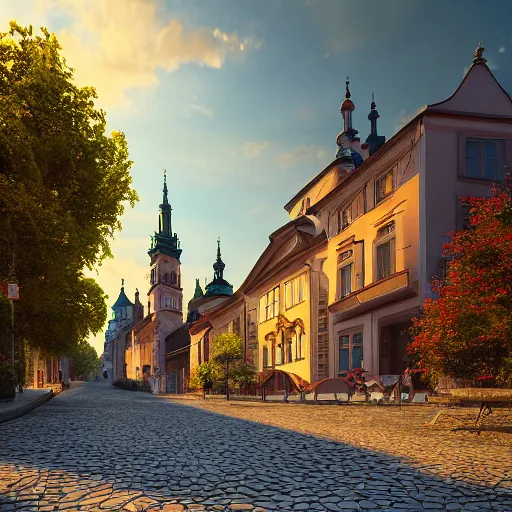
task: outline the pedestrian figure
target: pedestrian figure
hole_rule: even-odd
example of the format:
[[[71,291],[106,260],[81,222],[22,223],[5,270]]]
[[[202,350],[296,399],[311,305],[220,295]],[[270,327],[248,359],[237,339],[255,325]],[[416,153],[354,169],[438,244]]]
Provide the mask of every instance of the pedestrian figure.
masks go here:
[[[107,379],[108,377],[108,372],[105,370],[104,369],[103,375],[104,379]]]

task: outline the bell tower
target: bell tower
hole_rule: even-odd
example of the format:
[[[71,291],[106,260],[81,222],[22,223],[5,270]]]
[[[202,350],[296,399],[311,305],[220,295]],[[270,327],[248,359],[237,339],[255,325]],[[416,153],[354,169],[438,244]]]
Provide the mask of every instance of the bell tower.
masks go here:
[[[154,328],[153,349],[153,355],[154,367],[151,373],[160,374],[165,374],[165,337],[183,324],[182,295],[181,281],[180,258],[182,252],[177,234],[172,232],[171,214],[172,210],[168,200],[168,191],[166,179],[166,171],[164,170],[163,202],[160,206],[158,229],[151,238],[151,246],[148,252],[151,266],[148,296],[148,313],[153,315]]]

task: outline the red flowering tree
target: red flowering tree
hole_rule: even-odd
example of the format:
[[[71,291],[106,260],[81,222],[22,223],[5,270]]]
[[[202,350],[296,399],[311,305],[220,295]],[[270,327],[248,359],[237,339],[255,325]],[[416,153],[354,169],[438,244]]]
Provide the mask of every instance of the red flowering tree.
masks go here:
[[[421,317],[414,320],[413,337],[411,352],[419,362],[419,366],[429,374],[471,379],[494,378],[499,384],[512,384],[512,181],[508,175],[504,186],[496,186],[490,198],[463,198],[470,206],[470,220],[472,229],[450,233],[451,241],[443,247],[444,254],[448,259],[446,276],[434,278],[432,288],[437,298],[425,300]]]

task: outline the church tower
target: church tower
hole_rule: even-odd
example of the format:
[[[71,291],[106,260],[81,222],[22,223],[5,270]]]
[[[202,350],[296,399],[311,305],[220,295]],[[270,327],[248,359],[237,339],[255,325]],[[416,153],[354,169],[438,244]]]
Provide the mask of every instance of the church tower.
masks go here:
[[[148,252],[151,259],[151,266],[148,296],[148,314],[154,315],[154,328],[153,349],[154,373],[165,374],[165,337],[183,324],[182,297],[180,262],[180,257],[182,252],[177,234],[172,232],[171,214],[172,210],[168,200],[168,190],[166,180],[166,171],[164,171],[163,201],[160,205],[159,226],[158,231],[151,238],[151,247]]]

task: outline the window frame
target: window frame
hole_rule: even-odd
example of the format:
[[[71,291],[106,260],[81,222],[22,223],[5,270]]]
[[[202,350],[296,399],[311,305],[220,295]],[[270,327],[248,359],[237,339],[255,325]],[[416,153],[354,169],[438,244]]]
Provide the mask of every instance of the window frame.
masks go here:
[[[284,294],[285,310],[288,310],[307,300],[307,274],[308,273],[304,272],[299,275],[285,282],[284,287]],[[288,290],[291,289],[291,305],[288,304]],[[301,290],[301,280],[303,283],[303,289]],[[301,296],[301,292],[302,290],[302,298]],[[295,299],[297,294],[297,300]]]
[[[374,182],[374,192],[375,206],[391,195],[395,189],[395,182],[394,184],[395,177],[395,173],[394,171],[395,167],[393,167],[387,171],[377,178]],[[386,194],[385,190],[383,195],[381,195],[380,190],[380,183],[384,182],[385,183],[389,175],[391,178],[391,188]]]
[[[259,324],[263,323],[277,317],[280,312],[280,285],[278,285],[259,297]],[[269,308],[273,311],[272,316],[268,316]],[[272,302],[270,303],[267,301],[272,293]],[[265,304],[262,308],[262,303],[263,299]]]
[[[350,202],[337,211],[337,233],[340,233],[351,225],[351,224],[365,213],[365,189],[360,190]],[[362,205],[358,205],[360,201]]]
[[[337,333],[337,356],[336,367],[338,376],[343,376],[355,368],[359,368],[363,366],[364,356],[364,331],[362,326],[357,328],[353,328],[348,331],[341,331]],[[341,352],[342,348],[341,343],[341,338],[348,338],[348,342],[346,346],[343,347],[343,350],[348,350],[347,355],[348,365],[347,363],[348,369],[340,369],[341,359]],[[354,362],[353,358],[354,354],[354,347],[360,347],[360,366],[354,366]],[[354,337],[360,335],[360,341],[356,342],[354,341]]]
[[[339,254],[337,258],[337,299],[339,300],[351,294],[354,290],[355,281],[354,277],[355,271],[354,256],[354,252],[352,248],[349,248]],[[342,273],[346,267],[350,267],[350,292],[346,294],[342,295],[343,287]]]
[[[468,135],[462,135],[462,142],[460,146],[460,157],[459,176],[465,179],[472,180],[479,182],[504,183],[505,171],[504,167],[506,159],[505,155],[506,145],[506,139],[490,137],[483,137]],[[467,167],[468,161],[468,143],[477,143],[479,146],[480,172],[480,176],[469,176]],[[494,178],[490,178],[485,175],[486,166],[485,143],[494,143],[496,146],[496,170]]]
[[[396,273],[396,239],[395,230],[396,228],[394,220],[382,226],[377,232],[377,235],[374,241],[374,257],[373,261],[374,275],[374,282],[388,277]],[[381,247],[388,244],[390,247],[390,271],[388,275],[380,275],[379,252]]]

